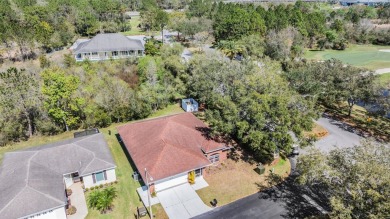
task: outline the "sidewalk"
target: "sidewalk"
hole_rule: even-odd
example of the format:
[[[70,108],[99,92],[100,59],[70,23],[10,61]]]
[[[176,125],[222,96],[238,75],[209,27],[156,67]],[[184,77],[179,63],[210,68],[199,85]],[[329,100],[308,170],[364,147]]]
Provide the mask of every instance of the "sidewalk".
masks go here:
[[[70,219],[83,219],[87,216],[88,212],[88,210],[84,193],[82,188],[82,184],[79,182],[77,183],[75,183],[69,187],[72,191],[72,193],[69,197],[71,201],[71,205],[75,207],[77,210],[75,214],[73,215],[68,215],[67,218]]]

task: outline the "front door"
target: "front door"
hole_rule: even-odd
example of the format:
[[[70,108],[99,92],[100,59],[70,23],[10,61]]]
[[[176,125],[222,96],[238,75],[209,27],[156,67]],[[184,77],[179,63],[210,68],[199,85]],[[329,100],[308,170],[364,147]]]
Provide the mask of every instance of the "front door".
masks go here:
[[[72,173],[71,175],[74,183],[80,182],[80,177],[78,172],[74,172],[76,173]]]
[[[197,177],[202,176],[202,169],[199,169],[195,170],[195,176]]]

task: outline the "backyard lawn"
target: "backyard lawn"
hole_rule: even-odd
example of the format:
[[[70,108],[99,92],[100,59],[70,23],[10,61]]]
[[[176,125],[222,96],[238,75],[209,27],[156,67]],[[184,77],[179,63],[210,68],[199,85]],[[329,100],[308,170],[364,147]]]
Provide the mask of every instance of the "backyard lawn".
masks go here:
[[[121,32],[125,35],[146,35],[150,36],[151,35],[155,36],[159,34],[159,32],[154,31],[146,32],[137,27],[140,23],[140,16],[132,16],[129,22],[131,27],[131,30],[125,32]]]
[[[240,158],[237,160],[228,159],[217,166],[207,168],[207,172],[204,178],[208,182],[209,186],[203,189],[197,191],[198,195],[200,196],[204,203],[211,207],[210,202],[215,198],[218,202],[218,206],[225,205],[239,199],[255,193],[265,186],[267,186],[266,179],[272,169],[273,169],[275,174],[286,178],[290,172],[290,163],[288,159],[281,159],[275,164],[271,166],[265,166],[266,168],[265,172],[262,176],[255,172],[256,164],[246,161]]]
[[[343,51],[331,50],[320,51],[316,50],[308,50],[305,54],[305,58],[315,60],[327,60],[333,58],[335,58],[352,65],[360,67],[363,67],[374,70],[384,68],[390,68],[390,52],[383,52],[378,50],[386,50],[390,49],[389,46],[362,45],[350,45],[347,49]]]
[[[89,209],[89,213],[86,218],[92,218],[96,219],[101,218],[135,218],[136,212],[136,208],[143,205],[140,201],[137,193],[136,192],[136,188],[140,187],[140,183],[133,180],[132,177],[133,169],[128,160],[122,148],[117,140],[116,135],[117,134],[116,127],[122,124],[112,124],[110,127],[100,129],[100,132],[104,134],[106,140],[110,148],[112,154],[117,166],[116,173],[118,182],[115,186],[118,192],[118,196],[114,202],[114,207],[113,211],[107,214],[101,214],[97,210]],[[40,136],[34,137],[27,141],[16,143],[10,146],[0,147],[0,163],[4,154],[5,153],[11,151],[22,149],[33,146],[36,146],[73,137],[73,131],[53,136]],[[178,104],[173,104],[162,110],[155,112],[150,118],[178,113],[184,112],[183,111]],[[153,206],[153,211],[156,216],[155,218],[167,218],[165,212],[160,204]],[[109,131],[111,131],[111,135],[109,135]]]

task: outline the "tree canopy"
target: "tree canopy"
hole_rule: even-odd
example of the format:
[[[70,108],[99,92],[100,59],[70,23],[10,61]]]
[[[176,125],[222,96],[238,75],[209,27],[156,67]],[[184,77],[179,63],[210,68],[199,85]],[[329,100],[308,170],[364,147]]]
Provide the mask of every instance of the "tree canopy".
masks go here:
[[[311,102],[306,100],[289,88],[287,83],[278,72],[280,68],[277,64],[270,61],[263,63],[254,64],[250,62],[240,63],[231,62],[211,55],[206,57],[199,56],[191,60],[189,76],[187,83],[189,96],[194,97],[206,106],[206,117],[215,134],[230,136],[253,152],[254,156],[264,162],[272,162],[274,151],[283,150],[289,153],[293,142],[288,132],[293,130],[299,137],[303,130],[309,130],[312,125],[312,118],[316,116]]]
[[[327,154],[322,153],[317,150],[312,150],[308,154],[301,156],[298,160],[297,169],[300,171],[299,182],[309,187],[316,194],[326,198],[332,210],[330,214],[330,218],[387,218],[390,214],[390,201],[388,197],[390,196],[390,175],[386,173],[390,172],[390,164],[389,160],[390,152],[390,148],[386,145],[368,141],[364,141],[361,146],[355,146],[351,148],[336,149]]]
[[[351,115],[353,106],[359,101],[364,101],[368,102],[373,100],[376,96],[377,87],[375,85],[374,80],[376,76],[371,71],[354,67],[344,64],[340,61],[333,59],[322,62],[309,62],[300,66],[300,64],[294,67],[287,67],[287,71],[284,75],[290,82],[290,86],[303,95],[310,96],[314,99],[317,99],[326,105],[330,106],[342,102],[346,102],[348,105],[348,115]]]

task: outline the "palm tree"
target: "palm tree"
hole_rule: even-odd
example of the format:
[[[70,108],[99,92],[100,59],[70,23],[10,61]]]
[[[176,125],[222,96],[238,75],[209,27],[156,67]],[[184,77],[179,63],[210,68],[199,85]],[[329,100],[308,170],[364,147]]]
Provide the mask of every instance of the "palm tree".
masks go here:
[[[101,213],[105,213],[107,210],[111,209],[113,201],[117,196],[117,192],[115,188],[115,187],[110,186],[112,187],[108,187],[101,191],[97,190],[92,192],[91,193],[88,198],[88,203],[89,207],[94,208],[95,208],[101,212]]]
[[[107,209],[108,210],[111,209],[113,200],[117,196],[117,192],[115,188],[113,187],[107,187],[102,191],[97,204],[96,208],[102,212],[105,213]]]
[[[218,41],[217,48],[219,49],[231,60],[238,54],[243,52],[243,46],[234,41],[220,41],[219,43]]]
[[[89,196],[88,197],[88,203],[89,207],[94,208],[97,206],[101,195],[101,192],[97,190],[96,190],[92,192],[91,192]]]

